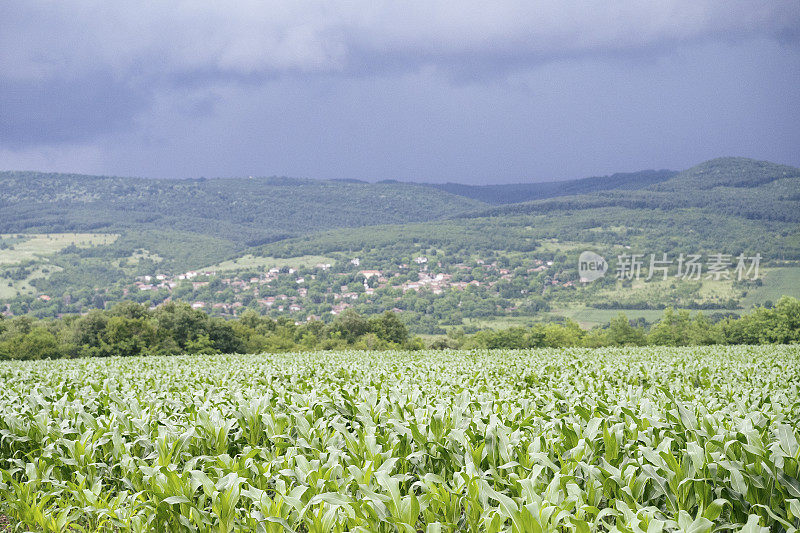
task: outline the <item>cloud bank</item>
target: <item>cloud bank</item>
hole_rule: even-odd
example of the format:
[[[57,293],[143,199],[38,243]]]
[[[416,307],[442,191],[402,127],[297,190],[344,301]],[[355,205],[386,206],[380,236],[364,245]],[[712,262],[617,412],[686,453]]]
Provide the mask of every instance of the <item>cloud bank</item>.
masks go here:
[[[435,95],[420,91],[424,98],[447,101],[447,87],[474,83],[490,91],[520,73],[562,62],[602,62],[611,59],[649,63],[686,48],[721,43],[731,46],[749,42],[785,43],[795,54],[800,33],[800,4],[796,0],[754,1],[667,0],[656,2],[622,1],[422,1],[398,2],[363,0],[348,2],[312,1],[247,1],[231,2],[175,1],[115,2],[90,0],[55,2],[24,2],[4,5],[0,25],[0,150],[7,161],[18,162],[8,154],[32,154],[32,147],[43,146],[52,153],[62,153],[53,146],[83,146],[84,153],[103,153],[90,142],[109,143],[165,122],[204,127],[198,117],[214,117],[223,108],[232,117],[261,100],[279,95],[283,83],[294,84],[312,101],[329,98],[331,108],[350,104],[352,91],[384,90],[387,78],[402,86],[411,78],[427,79],[432,73],[444,80]],[[261,103],[258,111],[279,119],[280,112]],[[353,108],[353,121],[375,119],[376,110],[360,118]],[[330,96],[330,86],[350,93]]]
[[[266,2],[257,1],[221,2],[184,1],[119,3],[99,0],[80,2],[26,2],[10,8],[0,23],[0,69],[7,80],[44,81],[57,77],[82,77],[102,71],[122,79],[145,76],[151,79],[176,79],[200,75],[233,76],[272,75],[285,72],[333,72],[362,76],[395,62],[414,69],[426,64],[443,65],[495,60],[534,63],[564,56],[649,50],[712,38],[739,39],[760,36],[795,38],[800,22],[800,4],[790,0],[763,2],[742,1],[667,0],[658,2],[623,1],[466,1],[388,2],[366,0],[343,3],[326,1]]]

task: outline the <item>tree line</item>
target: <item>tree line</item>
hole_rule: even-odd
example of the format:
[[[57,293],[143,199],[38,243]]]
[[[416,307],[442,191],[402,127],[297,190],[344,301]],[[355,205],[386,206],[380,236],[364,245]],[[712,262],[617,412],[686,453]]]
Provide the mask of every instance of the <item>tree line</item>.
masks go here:
[[[302,350],[328,350],[352,348],[369,349],[409,349],[425,347],[410,337],[407,328],[397,315],[392,313],[366,318],[352,312],[345,312],[330,324],[314,321],[299,325],[288,319],[272,319],[248,310],[236,319],[228,320],[211,316],[184,303],[170,302],[154,308],[128,301],[117,304],[108,310],[94,310],[83,316],[72,315],[50,320],[37,320],[29,316],[0,320],[0,359],[31,359],[155,355],[231,353],[280,352]]]
[[[573,320],[563,323],[539,324],[529,328],[517,327],[497,331],[489,330],[480,331],[471,336],[451,334],[447,338],[436,341],[437,347],[450,348],[511,348],[637,346],[653,345],[658,346],[696,346],[722,344],[789,344],[800,343],[800,300],[785,296],[773,307],[759,307],[741,317],[729,316],[714,322],[707,316],[699,312],[693,315],[689,310],[666,309],[661,319],[649,328],[631,321],[622,313],[605,325],[588,331],[582,329]]]
[[[328,324],[312,321],[298,324],[288,319],[273,319],[247,310],[239,318],[228,320],[211,316],[184,303],[169,302],[154,309],[134,302],[122,302],[107,310],[94,310],[83,316],[72,315],[50,320],[38,320],[28,316],[0,319],[0,359],[36,359],[152,355],[277,352],[308,350],[373,349],[485,349],[506,348],[631,346],[652,345],[678,346],[683,345],[800,343],[800,300],[784,296],[772,308],[760,307],[741,317],[728,317],[713,324],[704,314],[668,308],[660,321],[648,329],[630,321],[622,314],[603,327],[585,331],[573,321],[550,323],[465,334],[463,330],[451,329],[447,336],[427,343],[420,337],[413,337],[399,315],[389,312],[367,318],[349,309]]]

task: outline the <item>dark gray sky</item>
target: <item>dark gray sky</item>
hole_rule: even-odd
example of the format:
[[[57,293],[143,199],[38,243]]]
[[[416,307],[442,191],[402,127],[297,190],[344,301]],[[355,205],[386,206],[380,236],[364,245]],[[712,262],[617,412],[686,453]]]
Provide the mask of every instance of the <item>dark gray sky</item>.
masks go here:
[[[682,169],[715,156],[738,155],[800,166],[800,1],[691,0],[629,1],[360,1],[116,2],[6,2],[0,9],[0,168],[162,177],[273,175],[319,178],[395,179],[438,182],[491,183],[545,181],[651,168]]]

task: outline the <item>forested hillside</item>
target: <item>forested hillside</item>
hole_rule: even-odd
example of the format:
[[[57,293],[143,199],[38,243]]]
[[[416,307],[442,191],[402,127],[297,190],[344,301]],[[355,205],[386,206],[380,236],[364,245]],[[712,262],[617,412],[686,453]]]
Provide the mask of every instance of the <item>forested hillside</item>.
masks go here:
[[[756,247],[771,258],[800,259],[800,169],[742,158],[719,158],[678,173],[659,171],[659,182],[637,188],[621,179],[615,180],[620,189],[594,192],[498,206],[457,215],[448,220],[344,230],[330,230],[300,239],[288,239],[263,246],[259,253],[281,256],[330,253],[335,251],[417,246],[473,253],[489,250],[531,251],[544,239],[610,245],[647,246],[669,252],[713,250],[730,253]],[[579,189],[579,182],[593,187],[601,177],[564,183],[561,190]],[[655,170],[636,174],[640,176],[656,175]],[[486,187],[486,191],[516,186]]]
[[[647,170],[633,173],[618,173],[608,176],[594,177],[572,180],[549,182],[476,186],[451,183],[431,185],[431,187],[491,204],[509,204],[570,195],[583,194],[607,190],[632,190],[641,189],[669,179],[679,173],[671,170]]]
[[[549,213],[566,210],[583,210],[607,207],[620,207],[630,209],[655,209],[665,211],[686,208],[704,208],[714,215],[728,214],[755,220],[765,220],[796,223],[800,221],[800,169],[792,167],[742,158],[721,158],[706,162],[679,173],[671,178],[638,190],[612,190],[546,199],[501,206],[480,212],[467,213],[463,216],[478,217],[518,214]]]
[[[389,222],[400,223],[445,218],[481,207],[480,202],[439,191],[408,184],[305,180],[284,178],[252,178],[165,180],[25,172],[1,172],[0,177],[0,233],[19,233],[81,231],[123,232],[128,230],[169,229],[207,235],[249,245],[316,231],[325,228],[363,226]]]
[[[800,296],[800,169],[741,158],[719,158],[680,172],[650,171],[550,184],[484,187],[423,185],[393,182],[317,181],[271,178],[167,181],[7,172],[0,175],[0,296],[7,312],[46,317],[104,307],[126,299],[153,306],[176,299],[221,316],[236,316],[245,310],[302,321],[317,317],[326,322],[349,307],[368,316],[390,310],[401,311],[415,333],[441,333],[454,328],[473,330],[489,324],[514,325],[525,321],[575,319],[583,325],[603,324],[621,310],[638,320],[653,321],[665,307],[711,311],[718,319],[777,301],[783,295]],[[760,279],[681,279],[673,264],[669,280],[648,282],[614,279],[613,270],[602,280],[586,285],[578,282],[577,259],[582,250],[593,250],[611,261],[626,254],[685,256],[692,254],[761,257]],[[512,197],[535,193],[549,198],[498,206]],[[32,235],[47,231],[58,235]]]

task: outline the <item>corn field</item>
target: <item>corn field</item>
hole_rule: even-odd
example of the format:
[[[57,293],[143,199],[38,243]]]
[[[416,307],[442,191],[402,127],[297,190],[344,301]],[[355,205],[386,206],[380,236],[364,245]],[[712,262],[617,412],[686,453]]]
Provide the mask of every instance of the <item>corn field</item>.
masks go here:
[[[462,531],[475,532],[621,531],[628,532],[796,531],[800,524],[800,483],[798,477],[800,406],[800,347],[794,346],[464,352],[358,352],[91,359],[0,363],[0,515],[6,515],[19,531],[376,532]]]

